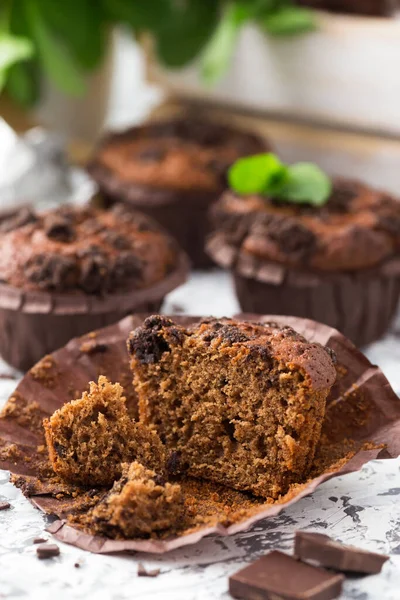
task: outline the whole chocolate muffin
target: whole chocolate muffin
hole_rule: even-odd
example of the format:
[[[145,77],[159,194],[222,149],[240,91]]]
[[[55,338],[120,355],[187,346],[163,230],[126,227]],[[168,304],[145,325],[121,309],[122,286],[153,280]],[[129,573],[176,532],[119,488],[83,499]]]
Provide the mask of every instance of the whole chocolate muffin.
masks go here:
[[[135,127],[121,133],[110,134],[100,144],[88,167],[89,172],[98,184],[107,204],[123,201],[153,217],[170,231],[189,255],[194,266],[200,268],[209,267],[212,263],[204,251],[204,240],[209,231],[208,209],[226,187],[226,172],[230,165],[239,157],[265,151],[268,147],[267,143],[256,135],[205,119],[190,117],[150,123],[139,127]]]
[[[394,12],[396,0],[297,0],[298,4],[311,7],[316,9],[332,11],[333,12],[355,14],[371,16],[389,16]]]
[[[25,208],[0,222],[0,354],[16,368],[27,369],[46,354],[65,344],[73,337],[117,321],[129,313],[159,309],[165,295],[185,280],[187,272],[187,259],[174,240],[148,217],[121,205],[109,211],[67,206],[41,214]]]
[[[400,287],[400,204],[394,198],[357,182],[336,179],[329,201],[322,206],[298,205],[275,201],[263,196],[239,196],[232,192],[226,192],[212,210],[216,231],[210,238],[207,250],[219,265],[232,268],[238,296],[242,309],[248,312],[292,315],[311,318],[336,328],[358,345],[364,345],[380,338],[387,330],[397,309]]]

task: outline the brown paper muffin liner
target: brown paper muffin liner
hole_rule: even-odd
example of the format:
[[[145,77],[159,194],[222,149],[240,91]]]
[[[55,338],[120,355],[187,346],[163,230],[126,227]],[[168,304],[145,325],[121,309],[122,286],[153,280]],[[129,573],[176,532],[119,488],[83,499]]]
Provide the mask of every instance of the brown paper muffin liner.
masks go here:
[[[23,371],[28,369],[44,356],[63,346],[72,338],[117,322],[128,314],[142,312],[158,312],[166,294],[185,282],[190,268],[186,257],[183,253],[179,256],[176,268],[161,281],[148,288],[107,295],[100,297],[80,293],[75,295],[44,292],[25,291],[0,283],[0,355],[11,365]]]
[[[130,550],[160,553],[193,543],[210,534],[229,535],[245,530],[262,519],[277,515],[285,508],[311,493],[323,482],[333,477],[358,470],[368,461],[377,458],[391,458],[400,455],[400,402],[380,369],[374,366],[341,334],[334,329],[307,319],[266,315],[240,315],[247,320],[271,321],[290,325],[312,342],[319,342],[332,348],[337,356],[338,377],[328,400],[321,438],[308,480],[293,486],[285,496],[273,504],[224,487],[196,480],[181,482],[191,494],[196,493],[196,511],[202,518],[176,535],[161,539],[143,539],[113,540],[91,535],[66,523],[65,517],[81,506],[86,493],[54,479],[49,471],[42,427],[42,418],[52,413],[64,403],[79,396],[88,386],[88,382],[103,374],[113,381],[120,381],[124,387],[131,415],[137,415],[136,399],[132,384],[126,345],[126,339],[130,331],[141,323],[144,317],[136,315],[126,318],[117,324],[69,342],[67,346],[39,363],[23,379],[6,405],[0,418],[0,468],[11,470],[13,481],[38,509],[60,517],[49,529],[57,539],[95,553],[106,553]],[[178,322],[183,324],[199,319],[195,317],[173,317]]]
[[[379,268],[351,273],[327,273],[312,271],[299,271],[243,253],[236,247],[228,243],[222,233],[216,233],[211,236],[207,245],[207,250],[217,264],[223,267],[232,269],[238,300],[243,311],[255,313],[277,313],[312,319],[338,329],[356,345],[361,347],[379,339],[387,332],[396,313],[400,294],[400,258],[395,258]]]

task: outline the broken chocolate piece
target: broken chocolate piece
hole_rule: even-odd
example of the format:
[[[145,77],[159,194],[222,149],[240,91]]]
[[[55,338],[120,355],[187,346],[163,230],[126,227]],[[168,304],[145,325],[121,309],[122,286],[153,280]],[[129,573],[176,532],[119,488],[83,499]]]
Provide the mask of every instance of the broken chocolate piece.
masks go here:
[[[59,547],[55,544],[42,544],[37,547],[36,553],[37,552],[38,559],[45,559],[55,557],[59,555],[60,551]]]
[[[7,502],[0,502],[0,511],[6,510],[10,508],[11,508],[11,504]]]
[[[156,577],[160,574],[161,570],[159,569],[147,570],[142,563],[139,563],[137,572],[138,576],[145,577]]]
[[[351,546],[346,546],[339,543],[324,534],[299,531],[295,536],[295,555],[302,560],[316,561],[321,566],[344,572],[349,572],[369,574],[375,574],[380,572],[384,563],[390,558],[387,556],[367,551]]]
[[[37,537],[33,539],[33,544],[43,544],[47,542],[48,541],[47,538],[39,537]]]
[[[337,598],[340,594],[342,589],[343,576],[330,573],[322,569],[299,562],[294,558],[278,551],[272,551],[233,575],[229,579],[229,590],[232,596],[244,600],[269,600],[273,599],[288,600],[329,600]]]

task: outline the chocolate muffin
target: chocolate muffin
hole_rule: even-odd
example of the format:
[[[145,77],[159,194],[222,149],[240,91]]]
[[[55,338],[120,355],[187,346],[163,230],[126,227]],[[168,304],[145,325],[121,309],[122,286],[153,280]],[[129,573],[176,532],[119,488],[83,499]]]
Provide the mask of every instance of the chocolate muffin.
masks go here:
[[[189,255],[194,266],[198,268],[210,267],[212,263],[204,251],[204,239],[209,231],[208,208],[219,196],[226,187],[226,173],[229,166],[240,157],[262,152],[268,148],[268,144],[256,135],[205,119],[189,117],[151,123],[107,136],[100,144],[87,169],[98,184],[107,204],[123,201],[153,217],[174,236]]]
[[[129,313],[158,310],[165,295],[185,280],[187,272],[187,259],[176,243],[149,218],[126,207],[119,206],[110,211],[66,206],[41,214],[25,209],[0,222],[0,352],[4,359],[17,368],[26,370],[45,355],[67,343],[71,338],[117,321]]]
[[[398,304],[400,285],[400,203],[390,196],[357,182],[337,179],[334,183],[332,193],[327,203],[321,207],[285,203],[262,196],[240,196],[228,191],[212,209],[216,231],[209,239],[208,250],[218,265],[232,268],[239,300],[243,310],[247,312],[291,315],[310,318],[336,328],[358,345],[362,346],[380,338],[388,329]]]
[[[166,448],[172,452],[166,468],[171,473],[184,472],[189,475],[219,483],[240,491],[248,491],[257,496],[276,498],[285,493],[291,483],[303,481],[311,466],[325,413],[325,401],[337,375],[331,353],[321,345],[309,342],[290,327],[281,327],[273,323],[256,323],[227,319],[207,319],[186,327],[177,324],[170,319],[156,315],[146,319],[143,325],[131,333],[128,342],[134,384],[139,398],[139,412],[141,424],[155,427]]]
[[[396,0],[297,0],[297,3],[301,5],[311,7],[316,9],[332,11],[333,12],[355,14],[370,16],[390,16],[394,12]]]

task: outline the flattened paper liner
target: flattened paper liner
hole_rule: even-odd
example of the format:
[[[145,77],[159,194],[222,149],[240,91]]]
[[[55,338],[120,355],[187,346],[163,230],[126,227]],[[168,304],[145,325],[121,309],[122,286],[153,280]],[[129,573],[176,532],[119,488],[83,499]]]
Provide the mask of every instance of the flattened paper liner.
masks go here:
[[[323,482],[333,477],[358,470],[368,461],[377,458],[394,458],[400,454],[400,402],[380,369],[376,367],[345,338],[334,329],[310,320],[270,315],[263,316],[247,314],[244,319],[291,325],[311,342],[319,342],[334,349],[337,355],[339,376],[329,398],[319,453],[328,450],[333,453],[327,469],[305,483],[295,486],[276,504],[260,504],[259,500],[254,502],[254,508],[237,521],[227,526],[218,522],[170,539],[153,539],[111,540],[87,534],[66,524],[61,517],[69,512],[75,500],[71,498],[56,498],[57,489],[44,479],[39,481],[35,458],[42,439],[29,424],[24,426],[19,418],[11,412],[8,417],[0,418],[0,468],[8,469],[16,476],[21,476],[17,483],[33,504],[45,512],[58,515],[61,519],[52,524],[49,530],[57,539],[96,553],[107,553],[131,550],[160,553],[194,543],[209,534],[230,535],[247,529],[259,520],[277,515],[285,508],[311,493]],[[134,315],[115,325],[72,341],[64,348],[52,356],[46,377],[38,378],[38,374],[43,373],[43,362],[31,370],[23,379],[13,396],[20,399],[25,407],[37,402],[44,415],[49,414],[87,388],[88,381],[96,379],[101,372],[114,381],[119,380],[125,387],[129,409],[136,415],[136,399],[132,388],[125,343],[128,333],[142,321],[143,316]],[[16,450],[13,456],[1,459],[1,449],[14,443]],[[354,455],[348,460],[348,447],[344,442],[348,439],[354,440]],[[183,324],[195,321],[196,317],[173,317],[175,321]]]

